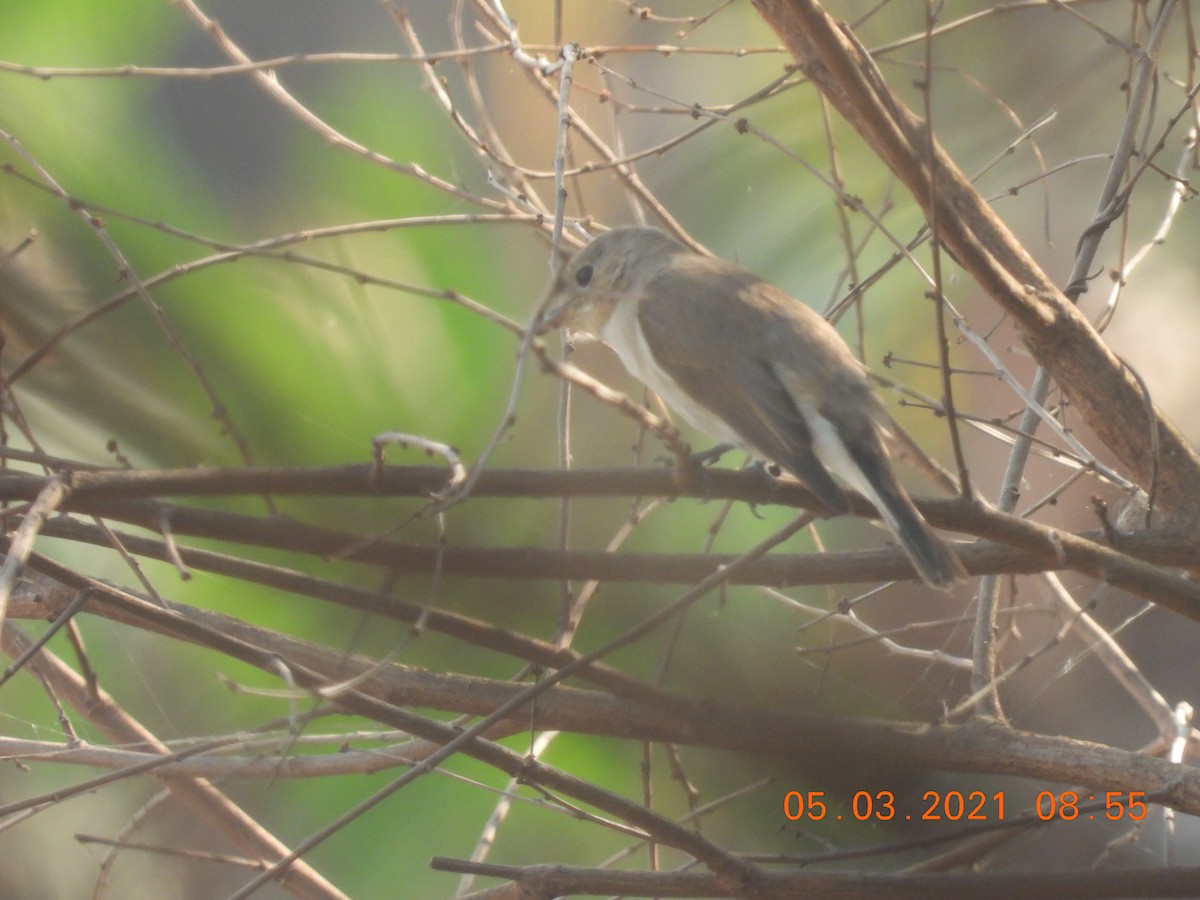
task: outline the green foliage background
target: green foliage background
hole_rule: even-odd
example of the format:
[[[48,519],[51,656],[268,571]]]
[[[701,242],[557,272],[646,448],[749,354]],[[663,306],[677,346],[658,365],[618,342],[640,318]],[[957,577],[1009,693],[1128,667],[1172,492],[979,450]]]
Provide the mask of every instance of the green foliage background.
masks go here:
[[[393,291],[284,259],[244,259],[171,280],[152,293],[210,380],[259,465],[315,466],[368,460],[372,435],[395,428],[455,444],[470,461],[499,424],[512,380],[517,341],[510,332],[444,300]],[[133,76],[40,79],[4,70],[0,126],[99,216],[142,279],[211,252],[155,223],[231,244],[347,222],[474,211],[428,185],[331,147],[265,97],[244,75],[189,79]],[[47,453],[112,464],[109,439],[137,466],[241,465],[194,377],[138,299],[66,338],[16,389]],[[842,291],[834,199],[804,168],[726,126],[638,170],[699,239],[822,304]],[[549,275],[547,247],[531,227],[507,224],[399,228],[297,245],[296,253],[435,290],[453,289],[523,323]],[[496,798],[473,784],[438,775],[424,778],[319,847],[310,861],[353,897],[450,894],[456,879],[428,871],[430,856],[467,856]],[[0,251],[37,230],[36,244],[0,275],[6,370],[62,325],[128,286],[93,233],[56,198],[7,173],[0,177]],[[246,729],[288,712],[278,700],[226,693],[214,674],[266,688],[276,680],[227,660],[92,619],[83,628],[103,685],[164,738]],[[778,608],[733,591],[693,613],[672,683],[700,695],[735,697],[749,690],[762,704],[797,702],[818,677],[830,678],[826,703],[878,713],[907,705],[883,687],[856,688],[838,667],[819,676],[792,655],[794,622]],[[437,106],[414,65],[346,63],[282,67],[283,81],[346,135],[371,148],[487,195],[483,168]],[[156,0],[101,4],[71,0],[16,1],[0,6],[0,59],[38,66],[209,65],[221,62],[207,37],[172,4]],[[148,797],[148,786],[123,783],[44,812],[36,825],[0,834],[0,890],[75,897],[94,877],[97,852],[69,840],[76,831],[107,835]],[[379,4],[211,3],[205,7],[256,57],[341,49],[398,52],[402,42]],[[344,611],[201,574],[184,584],[167,568],[148,563],[147,571],[170,597],[358,652],[385,654],[405,633],[396,623],[364,622]],[[393,778],[393,774],[299,782],[284,779],[229,788],[284,839],[296,842]],[[626,842],[530,803],[500,833],[493,862],[559,860],[593,864]],[[555,625],[557,589],[548,584],[466,582],[444,586],[438,603],[547,637]],[[505,502],[475,505],[451,519],[451,539],[462,544],[548,546],[557,531],[555,503]],[[557,385],[533,373],[494,465],[554,466]],[[637,751],[629,745],[570,737],[555,745],[547,760],[633,797],[640,794]],[[553,143],[553,110],[522,103],[508,61],[496,59],[495,111],[516,144],[548,169]],[[416,508],[412,503],[291,498],[281,504],[283,514],[367,533],[387,529]],[[647,57],[639,73],[674,85],[679,97],[712,105],[745,95],[706,59]],[[803,127],[816,103],[811,92],[790,91],[754,110],[752,119],[802,157],[820,156],[824,137]],[[633,431],[580,400],[574,451],[580,464],[628,463]],[[62,737],[42,695],[27,678],[5,685],[0,720],[9,735]],[[630,547],[698,550],[713,512],[690,506],[657,514]],[[512,676],[511,664],[426,635],[401,658],[406,663],[495,676]],[[870,361],[895,345],[926,359],[933,351],[927,320],[886,315],[869,305]],[[769,794],[747,802],[719,826],[736,842],[789,849]],[[583,650],[603,641],[674,591],[604,592],[605,614],[580,638]],[[955,152],[981,165],[1014,134],[1003,114],[991,108],[950,139]],[[637,23],[622,11],[569,5],[572,27],[598,42],[640,38]],[[626,503],[592,504],[574,520],[578,546],[596,547],[621,522]],[[779,523],[782,513],[738,511],[717,550],[744,549]],[[47,545],[60,559],[93,574],[128,583],[130,575],[111,552]],[[845,157],[856,169],[852,192],[873,202],[892,189],[881,171],[846,137]],[[722,44],[776,44],[745,3],[723,19]],[[768,771],[759,760],[696,763],[715,793]],[[55,783],[55,767],[0,771],[3,797],[26,796]],[[262,553],[260,558],[370,585],[378,576],[347,565]],[[548,3],[510,3],[527,41],[549,40]],[[574,198],[610,225],[630,215],[597,181]],[[999,59],[978,64],[1024,102],[1026,121],[1045,107]],[[126,861],[116,885],[143,885],[173,868],[162,860]],[[781,70],[782,57],[770,55],[735,63],[746,84],[763,84]],[[650,640],[616,661],[642,674],[656,672],[660,644]],[[645,141],[676,130],[668,117],[635,119],[631,130]],[[1077,97],[1061,114],[1094,125],[1108,108]],[[609,357],[584,349],[581,361],[615,384],[624,378]],[[912,428],[934,455],[945,455],[945,435],[922,419]],[[465,778],[500,787],[497,773],[463,760],[449,767]],[[444,27],[444,4],[413,4],[420,26]],[[972,60],[977,34],[942,44],[953,60]],[[1042,43],[1051,39],[1007,20],[990,32]],[[1069,235],[1090,209],[1056,208],[1057,226]],[[914,31],[921,20],[896,8],[874,20],[881,36],[907,15]],[[898,271],[888,291],[919,296],[918,280]],[[978,95],[946,96],[947,110],[978,110]],[[903,209],[889,222],[905,239],[919,219]],[[1036,235],[1041,213],[1034,203],[1014,224]],[[249,498],[221,506],[262,513],[262,502]],[[684,812],[678,792],[662,790],[662,806]],[[415,578],[401,592],[418,600],[430,586]],[[883,244],[863,257],[867,269],[892,250]],[[933,373],[905,377],[936,394]],[[429,541],[431,528],[417,523],[404,537]],[[10,145],[0,162],[29,172]],[[985,467],[975,472],[986,487],[999,478]],[[1037,243],[1052,262],[1061,250]]]

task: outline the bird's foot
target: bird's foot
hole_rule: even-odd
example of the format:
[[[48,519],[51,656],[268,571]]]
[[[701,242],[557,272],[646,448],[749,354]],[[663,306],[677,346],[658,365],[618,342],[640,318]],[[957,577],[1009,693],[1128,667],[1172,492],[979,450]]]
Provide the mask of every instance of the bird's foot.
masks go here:
[[[674,478],[681,490],[686,491],[698,488],[705,499],[711,499],[711,483],[706,469],[720,459],[722,455],[734,447],[730,444],[719,444],[711,448],[700,452],[675,456]]]
[[[734,445],[729,443],[720,443],[706,450],[692,453],[689,458],[689,462],[696,467],[701,467],[711,465],[719,461],[722,456],[734,448]]]
[[[778,478],[782,474],[782,470],[775,464],[761,459],[752,459],[742,467],[742,471],[752,472],[758,475],[766,491],[763,499],[750,502],[751,512],[758,518],[757,507],[763,504],[769,505],[775,502],[780,486]]]

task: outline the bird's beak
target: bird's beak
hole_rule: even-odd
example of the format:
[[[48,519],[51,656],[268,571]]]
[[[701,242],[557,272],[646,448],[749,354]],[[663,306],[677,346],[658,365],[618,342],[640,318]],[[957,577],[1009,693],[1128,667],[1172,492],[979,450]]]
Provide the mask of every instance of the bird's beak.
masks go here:
[[[552,304],[539,321],[535,327],[535,334],[542,335],[550,331],[563,327],[566,323],[569,301],[563,301]]]

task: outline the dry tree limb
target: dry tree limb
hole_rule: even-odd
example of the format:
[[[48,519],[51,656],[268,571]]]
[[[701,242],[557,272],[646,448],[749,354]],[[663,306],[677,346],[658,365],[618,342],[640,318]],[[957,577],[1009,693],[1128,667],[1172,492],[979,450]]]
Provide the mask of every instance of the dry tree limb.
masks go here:
[[[783,40],[799,66],[904,184],[929,218],[937,220],[940,239],[997,305],[1012,316],[1032,354],[1059,384],[1094,433],[1129,468],[1140,485],[1147,489],[1157,479],[1157,494],[1167,515],[1193,520],[1197,513],[1191,499],[1200,496],[1200,457],[1162,413],[1152,406],[1130,370],[1105,344],[1097,332],[1030,255],[936,140],[930,147],[927,125],[887,87],[864,48],[814,0],[754,0],[754,5]]]

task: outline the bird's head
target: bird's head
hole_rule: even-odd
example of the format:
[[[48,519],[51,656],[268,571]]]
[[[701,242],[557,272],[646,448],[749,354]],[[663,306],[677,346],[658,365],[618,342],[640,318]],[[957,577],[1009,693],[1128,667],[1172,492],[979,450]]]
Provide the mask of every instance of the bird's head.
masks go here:
[[[572,331],[598,335],[619,303],[636,302],[651,279],[670,263],[673,256],[689,252],[685,246],[657,228],[641,226],[627,226],[613,229],[599,236],[572,257],[559,273],[547,311],[536,328],[539,334],[561,327]]]

